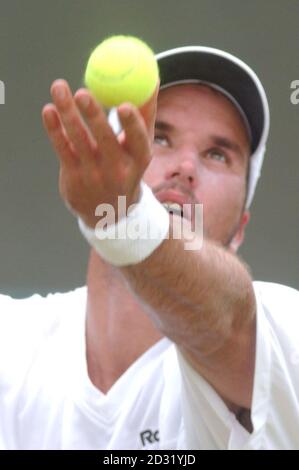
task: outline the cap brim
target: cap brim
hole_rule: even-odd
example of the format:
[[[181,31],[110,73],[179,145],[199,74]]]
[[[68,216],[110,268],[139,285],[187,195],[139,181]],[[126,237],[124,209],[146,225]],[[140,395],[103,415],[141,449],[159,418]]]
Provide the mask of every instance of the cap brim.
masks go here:
[[[187,81],[197,80],[210,83],[222,89],[234,98],[243,111],[250,127],[252,140],[252,153],[256,150],[261,140],[265,126],[267,107],[267,101],[261,84],[258,78],[250,68],[246,64],[230,54],[220,50],[201,46],[189,46],[170,50],[156,55],[158,62],[160,72],[161,88],[171,84]]]

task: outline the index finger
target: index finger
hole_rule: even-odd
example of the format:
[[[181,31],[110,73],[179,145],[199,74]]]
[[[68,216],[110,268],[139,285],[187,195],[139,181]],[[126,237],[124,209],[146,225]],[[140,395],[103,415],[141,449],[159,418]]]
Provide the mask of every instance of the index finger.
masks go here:
[[[92,135],[88,129],[81,116],[73,98],[72,94],[67,82],[65,80],[59,79],[52,84],[51,91],[52,96],[61,121],[68,137],[70,141],[74,146],[81,161],[92,163],[95,161],[95,153],[96,143]]]

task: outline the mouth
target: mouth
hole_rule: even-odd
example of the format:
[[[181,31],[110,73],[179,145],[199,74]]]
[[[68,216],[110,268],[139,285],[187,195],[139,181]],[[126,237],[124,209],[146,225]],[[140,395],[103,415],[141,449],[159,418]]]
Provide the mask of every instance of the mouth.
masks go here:
[[[166,190],[162,190],[155,194],[157,198],[170,214],[179,216],[186,219],[191,219],[191,210],[190,206],[192,206],[193,202],[187,195],[177,191],[173,189],[168,189]]]
[[[162,204],[170,214],[175,215],[182,217],[184,216],[182,206],[178,203],[171,201],[164,201]]]

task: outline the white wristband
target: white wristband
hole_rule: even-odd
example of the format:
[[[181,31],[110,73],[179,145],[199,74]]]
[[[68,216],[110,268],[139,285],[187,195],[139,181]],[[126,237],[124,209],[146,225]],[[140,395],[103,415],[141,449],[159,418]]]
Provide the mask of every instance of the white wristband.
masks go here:
[[[78,221],[81,232],[90,244],[99,254],[106,261],[116,266],[124,266],[138,263],[142,261],[152,254],[155,249],[159,246],[168,235],[169,231],[169,213],[155,197],[150,188],[141,180],[141,197],[139,202],[133,205],[132,209],[128,211],[128,215],[122,218],[115,224],[110,225],[106,228],[98,228],[99,222],[95,229],[89,228],[80,218]]]

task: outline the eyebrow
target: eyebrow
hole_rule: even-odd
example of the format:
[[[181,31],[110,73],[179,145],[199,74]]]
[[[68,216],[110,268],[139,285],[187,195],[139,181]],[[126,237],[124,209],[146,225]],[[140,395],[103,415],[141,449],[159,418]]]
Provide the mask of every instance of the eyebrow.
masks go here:
[[[168,132],[169,130],[169,132],[174,130],[174,126],[168,123],[161,121],[156,121],[155,124],[155,129]]]

